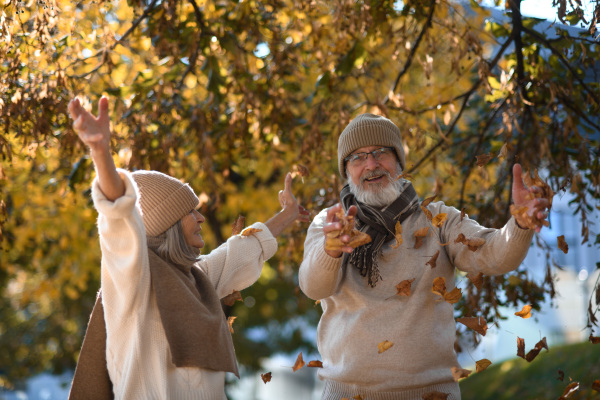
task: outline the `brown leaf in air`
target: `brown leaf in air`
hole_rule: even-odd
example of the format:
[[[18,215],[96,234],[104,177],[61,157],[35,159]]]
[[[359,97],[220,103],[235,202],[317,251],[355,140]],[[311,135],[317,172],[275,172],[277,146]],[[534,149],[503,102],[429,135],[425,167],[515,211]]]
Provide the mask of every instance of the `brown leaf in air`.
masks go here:
[[[592,336],[592,334],[590,334],[589,339],[589,341],[593,344],[599,344],[600,342],[600,337]]]
[[[557,380],[563,381],[564,379],[564,375],[565,375],[563,371],[562,370],[558,370],[558,375]]]
[[[354,216],[347,216],[341,208],[340,211],[336,214],[342,226],[343,227],[339,230],[332,231],[327,234],[325,246],[326,250],[337,251],[341,250],[341,248],[347,246],[355,248],[365,244],[371,242],[371,237],[367,234],[356,229],[355,230]],[[343,243],[340,237],[347,234],[350,238],[349,243]]]
[[[295,372],[302,368],[305,364],[305,363],[302,356],[302,352],[300,352],[294,365],[292,369],[293,369],[293,372]]]
[[[310,360],[306,366],[308,367],[315,368],[323,368],[323,366],[322,361],[316,360],[312,360],[311,362]]]
[[[432,220],[432,224],[434,227],[441,228],[446,220],[447,220],[447,213],[438,213]]]
[[[439,258],[440,251],[438,250],[430,259],[426,264],[431,266],[431,268],[436,268],[436,263],[438,256]]]
[[[423,238],[428,235],[429,227],[424,227],[414,232],[415,239],[415,243],[414,248],[417,249],[421,247],[423,242]]]
[[[452,291],[448,292],[446,290],[445,279],[442,277],[438,277],[433,280],[432,292],[441,296],[444,300],[450,304],[454,304],[459,301],[462,296],[462,292],[461,289],[455,287]]]
[[[229,329],[232,334],[234,333],[234,331],[232,327],[234,320],[238,317],[233,316],[229,316],[227,321],[228,323]]]
[[[489,367],[492,364],[490,360],[484,358],[476,362],[476,372],[478,373],[483,371]]]
[[[434,196],[427,198],[423,201],[420,207],[425,214],[427,218],[427,219],[431,221],[433,218],[431,211],[430,211],[426,208],[437,196],[438,195],[434,195]]]
[[[597,392],[600,392],[600,380],[594,380],[591,387],[593,387],[591,388]]]
[[[249,227],[249,228],[244,229],[241,233],[241,236],[246,237],[253,235],[255,233],[262,232],[262,229],[254,228]]]
[[[380,354],[386,351],[391,348],[394,344],[393,342],[386,340],[384,341],[379,343],[378,346],[378,354]]]
[[[232,230],[231,234],[232,236],[237,235],[242,231],[245,225],[245,217],[240,214],[232,225]]]
[[[526,361],[530,362],[534,359],[536,358],[540,351],[544,348],[548,351],[548,347],[546,342],[546,338],[545,337],[537,343],[534,348],[527,353],[525,357]]]
[[[491,154],[484,154],[476,156],[476,163],[478,167],[482,167],[490,161],[493,157]]]
[[[406,297],[410,296],[410,293],[412,282],[416,281],[414,277],[413,279],[400,281],[400,283],[396,285],[397,292],[396,295],[401,296],[406,296]],[[395,296],[392,296],[387,299],[394,297]]]
[[[499,153],[498,154],[498,158],[502,158],[506,159],[508,151],[506,142],[502,147]]]
[[[487,323],[484,318],[480,316],[481,317],[465,317],[457,318],[456,321],[462,324],[475,331],[485,337],[487,330]]]
[[[223,303],[227,306],[233,306],[236,301],[243,301],[243,299],[240,291],[235,290],[230,294],[228,295],[223,298]]]
[[[448,393],[445,393],[437,391],[433,391],[425,394],[420,398],[423,400],[447,400],[449,395]]]
[[[565,240],[564,235],[560,235],[562,236],[558,236],[557,239],[558,248],[563,251],[564,255],[568,253],[568,245]]]
[[[456,287],[453,290],[444,294],[444,300],[450,304],[454,304],[458,302],[461,299],[462,295],[462,290]]]
[[[264,383],[270,382],[272,377],[272,373],[271,372],[267,372],[269,373],[261,374],[261,377]]]
[[[401,245],[403,241],[402,235],[402,227],[399,221],[397,221],[395,227],[395,235],[396,243],[390,246],[394,249],[398,248]]]
[[[467,377],[471,374],[471,370],[464,369],[457,367],[452,367],[451,369],[454,380],[457,382],[461,379]]]
[[[525,359],[525,342],[523,338],[517,337],[517,356],[522,358]]]
[[[568,398],[574,393],[579,390],[579,382],[571,382],[565,389],[559,400],[567,399]]]
[[[296,164],[297,170],[298,170],[298,174],[302,177],[308,177],[309,175],[309,171],[307,167],[301,164]]]
[[[471,272],[468,272],[466,276],[471,282],[478,290],[482,290],[481,289],[483,282],[483,274],[480,272],[476,274]]]
[[[524,319],[527,319],[531,317],[531,312],[532,306],[530,305],[524,305],[521,311],[513,313],[516,315]]]
[[[474,238],[468,239],[463,235],[465,234],[460,233],[455,240],[454,243],[462,243],[462,244],[467,246],[470,250],[474,252],[475,251],[484,244],[486,243],[486,240],[482,238]]]

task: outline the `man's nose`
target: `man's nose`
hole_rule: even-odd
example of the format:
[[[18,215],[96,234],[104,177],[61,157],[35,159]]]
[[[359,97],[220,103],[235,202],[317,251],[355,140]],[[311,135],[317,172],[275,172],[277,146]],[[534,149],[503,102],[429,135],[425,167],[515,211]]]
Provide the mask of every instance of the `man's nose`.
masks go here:
[[[369,169],[373,169],[378,167],[379,166],[379,162],[374,158],[373,154],[368,154],[365,163],[366,168]]]

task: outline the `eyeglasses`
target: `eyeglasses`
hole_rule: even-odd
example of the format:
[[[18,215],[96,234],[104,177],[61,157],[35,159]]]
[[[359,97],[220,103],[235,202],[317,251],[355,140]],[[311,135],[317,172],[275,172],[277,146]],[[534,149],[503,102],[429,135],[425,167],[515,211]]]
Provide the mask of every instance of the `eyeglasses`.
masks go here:
[[[352,154],[345,158],[344,161],[349,163],[353,165],[359,165],[365,163],[367,160],[370,154],[374,160],[378,161],[382,160],[394,152],[394,149],[389,147],[384,147],[377,149],[370,152],[361,152]]]

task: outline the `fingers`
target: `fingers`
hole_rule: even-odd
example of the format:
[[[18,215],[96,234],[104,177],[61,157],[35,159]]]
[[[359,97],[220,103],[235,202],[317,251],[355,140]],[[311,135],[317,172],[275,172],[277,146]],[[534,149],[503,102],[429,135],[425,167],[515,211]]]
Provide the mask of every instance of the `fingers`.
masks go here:
[[[341,207],[342,207],[340,203],[337,203],[337,204],[331,207],[327,210],[326,222],[332,222],[337,220],[337,218],[336,214],[340,211]]]
[[[520,164],[517,163],[513,165],[513,176],[514,180],[513,186],[513,190],[516,190],[515,189],[519,191],[526,190],[522,177],[522,168]]]
[[[102,96],[98,104],[99,113],[98,116],[98,120],[104,123],[108,122],[109,121],[108,108],[108,98],[104,96]]]
[[[356,215],[358,211],[357,207],[353,205],[353,206],[350,207],[347,213],[348,216],[356,216]]]

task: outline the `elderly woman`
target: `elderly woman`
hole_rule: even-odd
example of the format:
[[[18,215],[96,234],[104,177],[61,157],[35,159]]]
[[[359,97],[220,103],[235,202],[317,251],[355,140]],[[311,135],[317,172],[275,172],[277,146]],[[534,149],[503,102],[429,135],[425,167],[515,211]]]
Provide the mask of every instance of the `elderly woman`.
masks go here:
[[[201,224],[206,220],[198,210],[199,200],[190,186],[157,171],[128,171],[116,168],[110,150],[110,123],[108,115],[108,99],[104,97],[99,101],[99,114],[97,118],[84,109],[76,98],[69,103],[69,112],[74,121],[73,126],[80,138],[88,147],[97,172],[92,188],[93,202],[99,214],[98,227],[102,254],[101,271],[101,292],[91,317],[70,394],[71,399],[115,398],[120,399],[224,399],[225,371],[239,375],[231,337],[219,299],[249,286],[258,279],[264,261],[270,258],[277,249],[276,236],[295,220],[308,221],[307,212],[297,202],[291,191],[291,174],[286,175],[284,190],[279,193],[282,210],[265,223],[255,223],[249,236],[236,235],[207,255],[199,256],[204,243]]]

